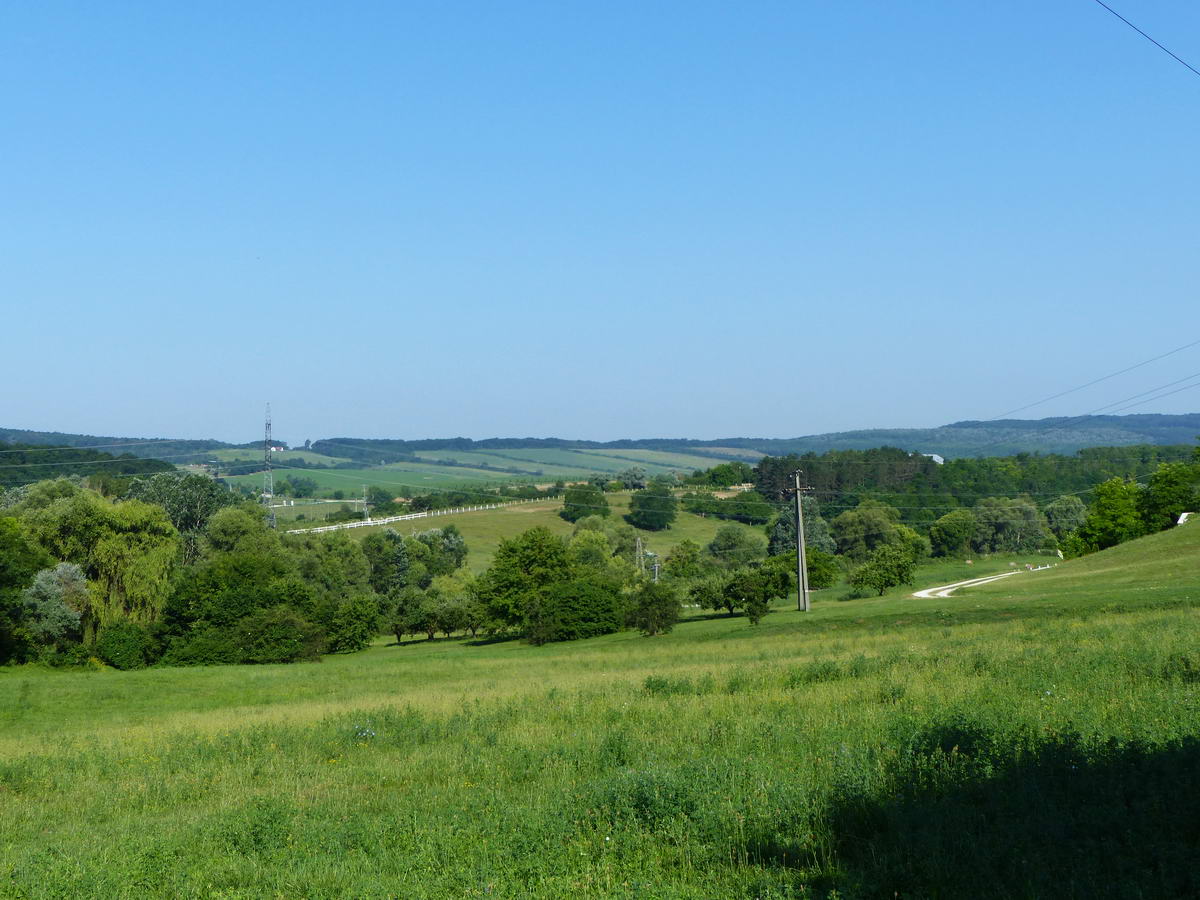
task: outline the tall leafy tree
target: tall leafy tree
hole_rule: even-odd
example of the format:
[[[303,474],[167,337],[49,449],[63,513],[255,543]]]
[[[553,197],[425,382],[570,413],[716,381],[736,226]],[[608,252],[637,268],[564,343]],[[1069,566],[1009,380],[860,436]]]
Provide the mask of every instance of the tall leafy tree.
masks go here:
[[[410,565],[410,560],[404,538],[394,529],[389,529],[369,535],[361,543],[371,569],[370,580],[371,587],[379,594],[386,594],[405,585]]]
[[[53,563],[52,558],[28,533],[21,521],[14,517],[0,517],[0,665],[14,660],[21,661],[30,649],[23,626],[26,618],[26,610],[21,594],[40,570]]]
[[[935,556],[948,557],[956,557],[965,556],[970,550],[979,524],[973,512],[967,509],[956,509],[938,519],[930,526],[929,535],[932,552]]]
[[[134,499],[114,505],[89,492],[80,492],[29,514],[28,521],[35,536],[55,558],[80,565],[92,585],[82,619],[84,640],[92,643],[102,627],[125,620],[144,624],[158,620],[171,590],[171,580],[179,550],[179,536],[163,508]]]
[[[879,547],[871,553],[866,562],[857,568],[850,577],[850,584],[855,587],[873,590],[880,596],[892,587],[912,583],[915,566],[914,558],[904,548],[893,545],[885,545]]]
[[[904,543],[904,538],[896,528],[900,518],[899,511],[880,502],[868,500],[860,503],[856,509],[843,512],[832,521],[831,528],[837,547],[838,552],[854,560],[863,560],[880,546]]]
[[[813,548],[831,554],[836,552],[837,545],[830,530],[828,522],[821,516],[819,502],[811,496],[803,496],[801,501],[804,518],[806,547]],[[783,509],[768,530],[768,554],[774,556],[796,552],[796,522],[793,502]]]
[[[1190,465],[1183,463],[1164,463],[1159,465],[1148,481],[1146,488],[1138,494],[1138,511],[1146,531],[1151,533],[1169,528],[1175,524],[1183,511],[1195,511],[1197,504],[1197,485],[1200,480],[1200,465]]]
[[[564,493],[564,505],[558,514],[567,521],[575,522],[582,518],[589,516],[608,516],[611,511],[607,500],[601,487],[590,483],[570,486]]]
[[[240,498],[222,484],[206,476],[193,473],[168,472],[137,479],[130,486],[127,497],[158,505],[164,509],[172,524],[180,534],[184,564],[194,561],[200,551],[200,540],[203,530],[211,516],[221,509],[238,504]]]
[[[1076,533],[1083,549],[1102,550],[1139,536],[1144,533],[1144,526],[1138,508],[1139,487],[1136,483],[1120,478],[1113,478],[1099,484],[1094,491],[1094,498],[1087,517]]]
[[[476,594],[487,608],[492,619],[510,626],[520,624],[524,619],[527,605],[538,591],[568,577],[569,567],[566,542],[543,526],[537,526],[514,538],[501,541],[490,567],[476,582]]]
[[[669,488],[662,484],[652,483],[647,487],[634,493],[630,500],[630,510],[625,519],[633,526],[646,530],[662,530],[669,527],[675,521],[677,514],[678,502]]]
[[[1080,527],[1086,518],[1087,512],[1086,504],[1076,495],[1063,495],[1045,506],[1044,511],[1049,527],[1054,534],[1060,538]]]
[[[705,553],[721,566],[727,568],[736,568],[760,559],[766,555],[766,545],[762,538],[743,526],[733,525],[725,525],[718,529],[714,537],[705,548]]]
[[[1045,544],[1048,528],[1045,518],[1029,498],[992,498],[981,499],[972,509],[978,523],[973,545],[978,552],[1022,552],[1038,549]]]

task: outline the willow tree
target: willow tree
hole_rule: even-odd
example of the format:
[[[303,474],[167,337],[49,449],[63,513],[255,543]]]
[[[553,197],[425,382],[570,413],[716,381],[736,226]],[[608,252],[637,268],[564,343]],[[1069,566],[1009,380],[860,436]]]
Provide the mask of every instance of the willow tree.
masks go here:
[[[89,491],[58,500],[28,515],[30,530],[46,550],[57,559],[78,564],[88,578],[88,599],[82,612],[82,629],[85,642],[93,643],[102,629],[119,620],[146,624],[158,620],[170,592],[172,575],[179,551],[179,535],[163,508],[136,500],[113,504]]]

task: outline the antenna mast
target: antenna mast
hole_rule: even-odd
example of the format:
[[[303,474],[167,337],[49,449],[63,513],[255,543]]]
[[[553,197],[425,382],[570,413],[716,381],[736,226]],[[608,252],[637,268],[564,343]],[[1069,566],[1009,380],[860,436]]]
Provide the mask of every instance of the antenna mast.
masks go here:
[[[266,407],[264,447],[264,471],[263,502],[267,508],[267,525],[272,528],[276,528],[276,522],[272,504],[273,500],[272,444],[272,425],[270,405],[269,402]]]

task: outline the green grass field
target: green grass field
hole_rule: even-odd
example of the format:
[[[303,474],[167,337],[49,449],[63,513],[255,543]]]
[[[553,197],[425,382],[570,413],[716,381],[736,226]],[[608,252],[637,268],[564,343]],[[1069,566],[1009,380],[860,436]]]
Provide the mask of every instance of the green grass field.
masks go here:
[[[348,529],[347,534],[359,539],[376,530],[390,527],[405,533],[454,524],[462,533],[469,549],[467,565],[472,572],[479,573],[488,566],[501,540],[514,537],[534,526],[545,526],[555,533],[569,537],[575,526],[558,515],[563,503],[557,499],[518,504],[497,509],[442,515],[379,526]],[[671,548],[685,539],[689,539],[703,546],[712,540],[718,528],[728,524],[753,533],[765,539],[763,529],[680,512],[672,527],[657,532],[639,530],[646,549],[664,557]],[[607,493],[613,519],[617,521],[629,510],[630,492]],[[308,522],[296,522],[291,527],[306,527]]]
[[[280,464],[285,464],[298,460],[315,465],[334,465],[348,461],[342,458],[329,456],[306,450],[275,451],[272,456],[273,461]],[[216,459],[228,462],[236,460],[247,461],[262,461],[262,450],[236,449],[219,449],[208,452],[210,456]]]
[[[821,591],[809,615],[781,607],[754,628],[742,617],[694,616],[657,639],[630,633],[537,648],[515,642],[381,641],[365,652],[306,665],[78,672],[21,668],[0,670],[0,895],[16,897],[604,897],[638,898],[962,897],[1184,897],[1200,893],[1200,617],[1200,526],[1190,525],[1041,572],[1028,572],[949,598],[916,600],[904,595],[841,603]],[[1006,570],[1011,559],[923,568],[925,584]]]

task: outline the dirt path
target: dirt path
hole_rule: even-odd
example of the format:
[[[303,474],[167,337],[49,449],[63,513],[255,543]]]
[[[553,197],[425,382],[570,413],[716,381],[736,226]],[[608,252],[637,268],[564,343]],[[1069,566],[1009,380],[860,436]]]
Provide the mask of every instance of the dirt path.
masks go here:
[[[943,586],[929,588],[914,592],[913,596],[919,598],[942,598],[949,597],[953,591],[958,589],[987,583],[1019,573],[1022,570],[1013,570],[1007,572],[966,580]]]

